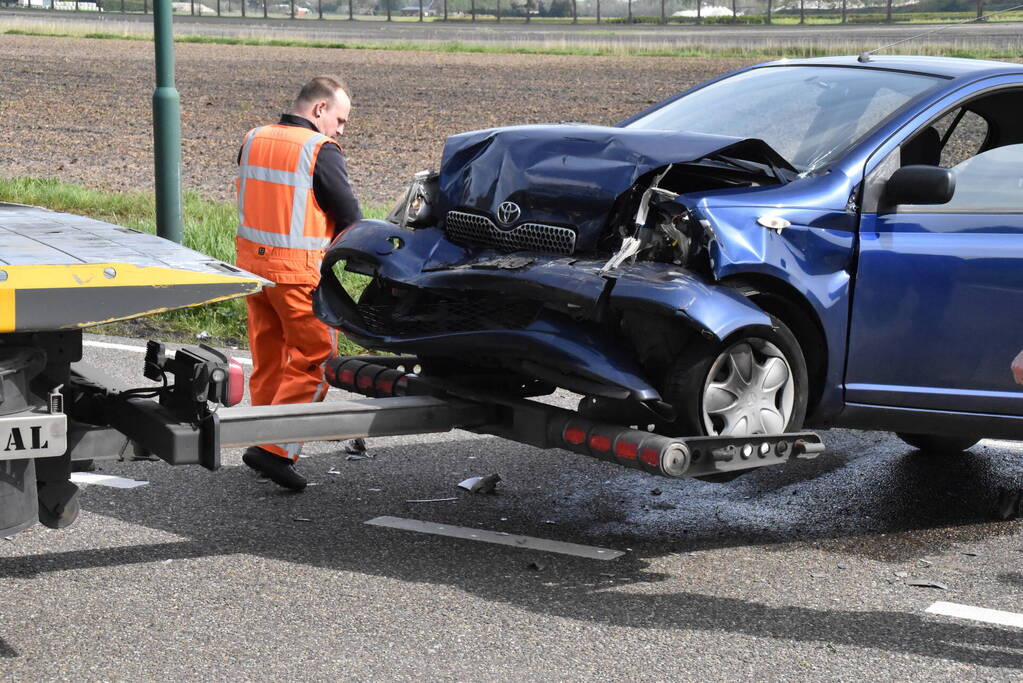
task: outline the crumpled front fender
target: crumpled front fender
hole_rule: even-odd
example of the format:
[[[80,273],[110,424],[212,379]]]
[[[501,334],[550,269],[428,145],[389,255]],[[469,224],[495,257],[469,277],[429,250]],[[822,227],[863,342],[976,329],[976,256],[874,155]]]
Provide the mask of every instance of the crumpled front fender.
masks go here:
[[[707,283],[695,274],[672,265],[652,262],[642,262],[625,268],[611,292],[610,305],[617,310],[647,310],[651,312],[683,317],[721,341],[741,328],[754,325],[770,325],[770,319],[762,309],[731,287]]]

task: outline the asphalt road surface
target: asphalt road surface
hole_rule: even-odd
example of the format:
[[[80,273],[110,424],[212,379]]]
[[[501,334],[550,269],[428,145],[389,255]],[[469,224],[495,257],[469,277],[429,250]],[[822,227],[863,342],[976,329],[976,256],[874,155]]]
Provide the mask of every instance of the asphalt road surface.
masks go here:
[[[367,17],[354,21],[247,17],[202,17],[174,15],[174,30],[179,34],[237,37],[259,36],[285,39],[292,38],[358,43],[377,42],[436,42],[503,43],[516,45],[666,47],[698,46],[724,48],[843,46],[852,49],[871,49],[928,33],[900,49],[912,51],[913,46],[938,46],[961,49],[1019,50],[1023,45],[1020,23],[1001,22],[954,25],[913,25],[713,26],[584,24],[526,24],[514,21],[469,23],[465,22],[389,22]],[[152,15],[49,12],[34,10],[2,10],[0,14],[0,28],[5,21],[101,25],[112,31],[131,31],[152,23]]]
[[[155,679],[562,680],[1011,680],[1023,671],[1023,628],[927,613],[937,601],[1023,613],[1023,521],[990,521],[999,489],[1023,487],[1023,446],[988,440],[955,458],[926,457],[886,434],[834,430],[823,434],[830,450],[816,460],[755,472],[725,484],[657,479],[588,458],[462,433],[369,440],[371,460],[347,460],[338,443],[311,444],[299,465],[313,484],[302,494],[287,493],[253,475],[232,450],[219,472],[154,463],[101,463],[101,473],[149,482],[135,489],[85,486],[80,520],[64,531],[33,528],[0,544],[0,671],[7,680]],[[426,521],[625,551],[608,561],[366,525],[379,515]],[[89,345],[86,358],[129,385],[140,383],[142,354]],[[502,476],[495,495],[467,494],[454,486],[468,476],[494,474]],[[141,345],[140,341],[89,337],[87,341]],[[453,502],[413,503],[408,500],[451,498]],[[912,586],[922,580],[945,588]]]

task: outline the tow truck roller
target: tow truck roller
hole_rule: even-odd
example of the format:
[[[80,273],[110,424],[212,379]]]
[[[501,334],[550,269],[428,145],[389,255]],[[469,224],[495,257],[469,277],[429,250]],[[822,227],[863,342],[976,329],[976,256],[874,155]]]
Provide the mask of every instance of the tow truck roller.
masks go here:
[[[69,526],[79,514],[79,488],[69,480],[75,461],[161,459],[172,465],[197,464],[211,470],[219,469],[221,449],[275,442],[323,441],[443,432],[458,428],[547,449],[558,448],[669,478],[720,476],[815,455],[824,450],[820,437],[810,432],[740,437],[669,437],[628,425],[591,419],[575,411],[418,374],[419,359],[406,356],[336,357],[326,364],[324,374],[329,384],[367,398],[308,404],[237,407],[245,381],[240,365],[221,352],[204,345],[183,347],[169,355],[163,343],[149,341],[142,374],[158,384],[121,390],[112,378],[82,362],[82,330],[92,325],[251,294],[269,282],[158,237],[82,217],[18,205],[0,204],[0,536],[10,535],[39,522],[54,529]]]

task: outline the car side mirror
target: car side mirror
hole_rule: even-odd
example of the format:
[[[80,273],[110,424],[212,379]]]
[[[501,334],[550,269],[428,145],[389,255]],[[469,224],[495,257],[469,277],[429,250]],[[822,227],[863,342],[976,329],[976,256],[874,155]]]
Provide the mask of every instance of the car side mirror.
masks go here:
[[[952,199],[955,188],[955,174],[949,169],[926,165],[909,165],[898,169],[885,184],[885,203],[891,206],[906,204],[928,205],[945,204]]]

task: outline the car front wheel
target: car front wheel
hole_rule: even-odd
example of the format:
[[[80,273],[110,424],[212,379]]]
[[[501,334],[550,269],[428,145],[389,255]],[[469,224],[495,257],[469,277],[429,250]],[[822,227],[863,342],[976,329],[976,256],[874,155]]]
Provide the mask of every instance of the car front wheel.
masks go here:
[[[799,430],[806,415],[808,391],[807,367],[799,343],[789,329],[779,320],[772,317],[771,326],[754,326],[742,329],[722,342],[694,340],[673,365],[664,388],[664,397],[676,410],[676,421],[662,426],[669,434],[682,436],[774,434]]]

